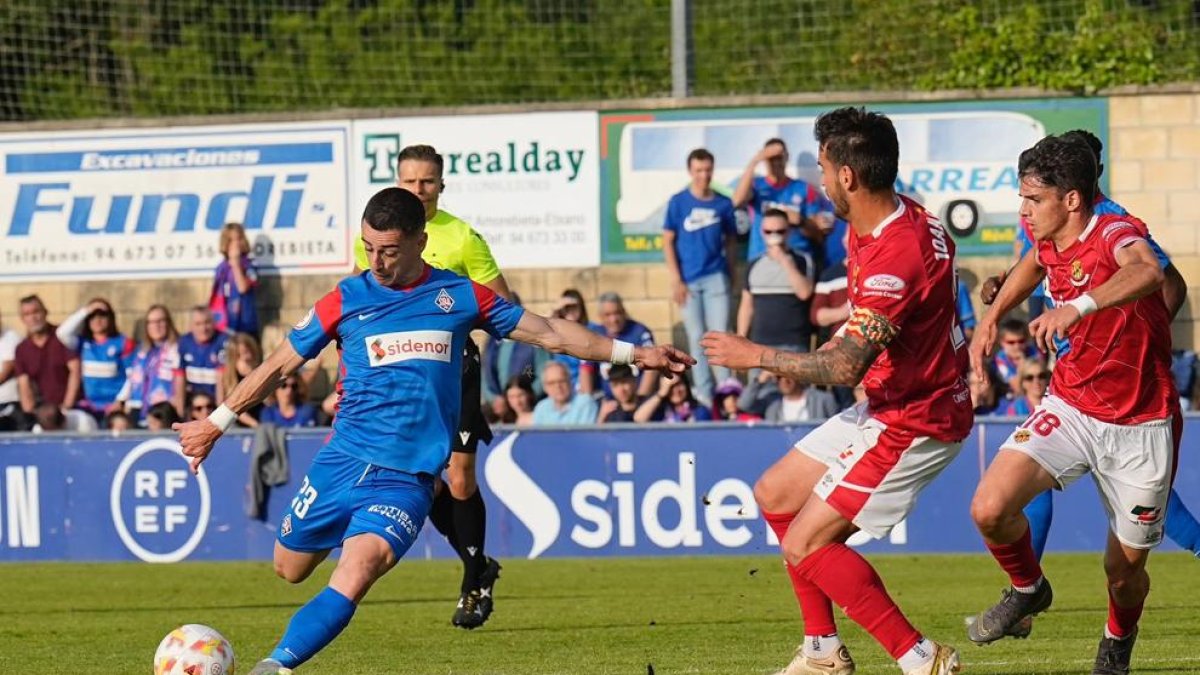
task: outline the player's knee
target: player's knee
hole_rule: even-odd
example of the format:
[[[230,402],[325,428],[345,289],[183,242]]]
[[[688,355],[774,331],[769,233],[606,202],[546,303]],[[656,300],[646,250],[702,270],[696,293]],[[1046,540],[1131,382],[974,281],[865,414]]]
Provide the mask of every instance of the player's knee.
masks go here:
[[[1148,589],[1149,583],[1149,577],[1145,574],[1142,566],[1124,559],[1105,559],[1105,572],[1109,587],[1115,593],[1121,593],[1128,590],[1132,590],[1137,587],[1144,586]]]
[[[285,561],[281,560],[274,560],[274,567],[275,574],[289,583],[296,584],[305,580],[312,571],[302,566],[290,565]]]
[[[763,475],[756,481],[753,491],[756,502],[760,509],[769,513],[774,513],[778,511],[783,495],[778,483],[769,473]]]
[[[1011,510],[1000,500],[989,494],[977,492],[972,501],[971,508],[971,516],[978,529],[985,535],[998,532],[1008,523],[1012,516]]]
[[[828,542],[807,535],[802,532],[793,530],[789,532],[781,543],[781,550],[787,564],[794,566],[799,564],[810,555],[814,553]]]

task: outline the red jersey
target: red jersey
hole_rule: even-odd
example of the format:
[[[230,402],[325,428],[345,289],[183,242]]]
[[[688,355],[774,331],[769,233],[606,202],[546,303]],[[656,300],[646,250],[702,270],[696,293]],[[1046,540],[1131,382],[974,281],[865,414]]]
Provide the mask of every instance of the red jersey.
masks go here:
[[[1082,319],[1068,333],[1069,349],[1057,362],[1052,377],[1050,391],[1086,415],[1107,423],[1129,425],[1163,419],[1172,415],[1178,408],[1178,398],[1171,373],[1171,321],[1161,293],[1156,291],[1133,302],[1101,310]],[[1052,241],[1036,242],[1037,259],[1047,274],[1049,291],[1056,307],[1096,288],[1111,278],[1120,269],[1114,254],[1121,248],[1146,239],[1148,231],[1144,223],[1130,215],[1094,215],[1077,241],[1060,252]]]
[[[958,322],[956,310],[957,279],[954,267],[955,245],[938,220],[917,203],[902,196],[897,210],[865,237],[850,229],[848,260],[850,302],[855,311],[869,309],[886,317],[899,331],[869,369],[863,379],[870,414],[886,424],[947,442],[959,442],[970,433],[974,419],[966,375],[969,367],[966,342]]]

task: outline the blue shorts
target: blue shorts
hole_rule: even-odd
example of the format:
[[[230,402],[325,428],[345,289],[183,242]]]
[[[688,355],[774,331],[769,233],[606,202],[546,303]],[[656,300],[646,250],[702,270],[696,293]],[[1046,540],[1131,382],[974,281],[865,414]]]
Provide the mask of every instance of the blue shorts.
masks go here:
[[[291,503],[291,509],[281,521],[276,539],[285,547],[293,551],[312,552],[329,550],[340,546],[345,539],[364,533],[374,534],[389,542],[397,559],[401,558],[413,544],[429,512],[433,496],[433,477],[425,474],[418,475],[380,467],[331,449],[326,446],[318,452]]]

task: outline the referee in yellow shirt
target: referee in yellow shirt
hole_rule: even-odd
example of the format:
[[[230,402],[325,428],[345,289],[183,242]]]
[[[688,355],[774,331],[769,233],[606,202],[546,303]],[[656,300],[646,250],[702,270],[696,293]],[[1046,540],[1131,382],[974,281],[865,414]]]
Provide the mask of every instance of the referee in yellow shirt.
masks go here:
[[[452,452],[445,478],[449,489],[439,486],[428,518],[444,536],[462,559],[464,570],[460,598],[451,623],[472,630],[487,621],[493,609],[492,589],[502,567],[496,560],[485,555],[486,508],[476,482],[476,450],[479,442],[489,443],[493,438],[491,430],[481,411],[481,366],[479,350],[473,340],[468,340],[463,361],[463,383],[459,430],[452,439]],[[507,283],[482,236],[465,222],[437,207],[444,186],[443,178],[444,158],[430,145],[413,145],[404,148],[398,156],[398,186],[416,195],[425,206],[427,243],[422,257],[432,266],[449,270],[485,286],[506,299],[513,299]],[[354,248],[359,269],[369,268],[361,237]]]

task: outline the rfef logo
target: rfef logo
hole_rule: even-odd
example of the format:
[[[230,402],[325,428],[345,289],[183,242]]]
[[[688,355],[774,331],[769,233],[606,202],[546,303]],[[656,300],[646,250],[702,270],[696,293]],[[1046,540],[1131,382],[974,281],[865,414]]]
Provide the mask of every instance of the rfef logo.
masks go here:
[[[384,366],[413,359],[433,360],[447,363],[451,361],[452,334],[448,331],[432,330],[397,332],[369,336],[364,339],[371,366]]]
[[[130,552],[143,561],[168,563],[182,561],[195,550],[205,533],[209,517],[211,502],[208,480],[202,467],[197,476],[192,475],[178,443],[167,438],[155,438],[136,445],[122,460],[113,478],[110,494],[111,515],[118,535]]]

